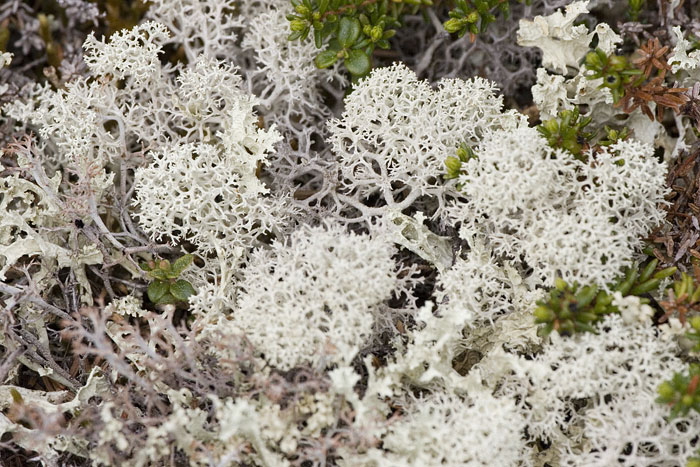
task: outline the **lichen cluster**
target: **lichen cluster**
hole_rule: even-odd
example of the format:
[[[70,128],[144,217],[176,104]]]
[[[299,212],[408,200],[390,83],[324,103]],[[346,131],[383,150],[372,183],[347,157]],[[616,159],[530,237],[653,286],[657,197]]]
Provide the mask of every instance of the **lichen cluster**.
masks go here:
[[[0,463],[9,465],[240,466],[700,466],[700,1],[582,0],[274,0],[0,1]]]

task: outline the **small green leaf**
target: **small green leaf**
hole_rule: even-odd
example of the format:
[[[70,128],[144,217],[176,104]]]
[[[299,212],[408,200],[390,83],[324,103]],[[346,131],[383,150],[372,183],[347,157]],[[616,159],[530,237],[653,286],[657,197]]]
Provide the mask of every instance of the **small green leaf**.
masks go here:
[[[361,29],[360,21],[356,18],[342,17],[339,24],[338,39],[342,48],[347,48],[354,44],[359,36]]]
[[[157,279],[163,280],[167,280],[168,278],[166,271],[163,270],[158,268],[152,269],[154,270],[149,271],[149,275],[154,278]]]
[[[329,41],[328,45],[327,50],[332,51],[336,53],[342,50],[342,48],[338,40],[334,38]]]
[[[166,304],[173,304],[177,302],[178,301],[174,296],[169,293],[166,293],[160,298],[158,300],[155,304],[157,305]]]
[[[554,312],[545,306],[540,306],[534,311],[534,315],[536,319],[536,323],[546,323],[552,321],[556,317]]]
[[[327,50],[322,52],[316,57],[315,62],[316,66],[321,69],[330,67],[338,60],[337,53],[331,50]]]
[[[159,280],[155,280],[148,286],[147,293],[148,297],[153,303],[157,304],[162,297],[168,292],[169,285],[167,282]]]
[[[385,49],[385,50],[390,48],[390,43],[386,40],[382,39],[376,42],[376,46],[380,48],[381,49]]]
[[[597,286],[593,285],[594,286],[588,286],[584,287],[577,293],[575,297],[576,301],[578,307],[584,307],[590,304],[597,295]]]
[[[629,269],[625,278],[617,287],[615,287],[614,291],[618,291],[623,295],[621,296],[626,296],[633,285],[638,276],[638,268],[636,264],[635,266]]]
[[[360,50],[350,50],[348,57],[345,61],[345,65],[349,72],[353,75],[358,76],[363,76],[370,72],[371,67],[370,58],[364,51]]]
[[[288,37],[288,41],[294,41],[298,39],[302,36],[303,32],[304,31],[293,31]]]
[[[306,21],[302,19],[296,19],[291,21],[290,22],[290,30],[293,32],[301,32],[307,29],[308,26]]]
[[[353,47],[351,48],[356,49],[361,49],[371,45],[371,41],[367,38],[364,38],[360,41],[355,43]]]
[[[329,4],[329,0],[320,0],[318,10],[321,15],[325,14]]]
[[[651,279],[636,286],[630,290],[630,295],[639,295],[644,294],[650,292],[654,290],[658,287],[660,283],[660,279]]]
[[[664,279],[664,278],[672,276],[676,272],[677,268],[675,266],[673,267],[669,267],[657,272],[658,273],[654,274],[653,278],[658,279]]]
[[[314,32],[314,40],[316,48],[321,48],[323,44],[323,42],[322,29],[315,29]]]
[[[190,296],[196,293],[194,289],[191,284],[187,281],[183,280],[178,280],[178,281],[170,285],[170,293],[174,297],[179,301],[187,301]]]
[[[192,264],[194,256],[190,254],[187,254],[177,259],[171,266],[171,271],[175,274],[175,278],[184,271],[188,266]]]
[[[645,282],[650,279],[659,262],[659,260],[655,258],[646,265],[643,270],[640,276],[639,281],[640,282]]]

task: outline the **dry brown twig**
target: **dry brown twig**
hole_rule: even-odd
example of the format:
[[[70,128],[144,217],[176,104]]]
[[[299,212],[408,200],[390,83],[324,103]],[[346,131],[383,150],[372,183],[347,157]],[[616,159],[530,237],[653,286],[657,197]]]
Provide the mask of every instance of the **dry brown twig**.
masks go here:
[[[696,128],[700,131],[700,82],[696,82],[686,93],[688,99],[684,105],[680,109],[680,113],[690,118],[695,124]]]
[[[700,147],[697,147],[683,154],[671,164],[667,178],[667,184],[672,190],[665,198],[671,204],[665,208],[667,212],[666,223],[658,228],[650,235],[649,240],[658,245],[654,251],[655,256],[665,265],[676,266],[683,271],[689,269],[689,262],[691,258],[700,258],[700,240],[700,178]]]
[[[651,38],[636,51],[639,57],[631,62],[643,73],[644,78],[637,79],[626,85],[624,95],[615,106],[622,107],[623,111],[629,114],[638,108],[653,121],[655,117],[650,106],[652,102],[656,105],[656,120],[661,121],[663,117],[663,111],[668,108],[679,114],[681,106],[690,99],[686,94],[687,88],[668,87],[665,83],[666,74],[671,68],[666,59],[670,48],[666,45],[662,45],[658,37]],[[649,81],[649,77],[656,71],[656,76]]]
[[[687,102],[688,98],[686,94],[687,88],[669,88],[664,85],[664,80],[663,76],[657,76],[651,80],[638,86],[631,84],[625,87],[625,94],[616,105],[622,107],[625,112],[629,114],[638,108],[653,121],[655,116],[649,105],[652,102],[656,104],[656,119],[660,122],[663,118],[663,111],[668,108],[678,113],[682,104]]]
[[[666,61],[665,56],[669,50],[669,46],[664,46],[662,47],[658,38],[650,39],[644,44],[637,51],[640,56],[631,62],[643,71],[646,78],[648,79],[655,67],[659,72],[661,77],[664,78],[666,74],[671,68]]]

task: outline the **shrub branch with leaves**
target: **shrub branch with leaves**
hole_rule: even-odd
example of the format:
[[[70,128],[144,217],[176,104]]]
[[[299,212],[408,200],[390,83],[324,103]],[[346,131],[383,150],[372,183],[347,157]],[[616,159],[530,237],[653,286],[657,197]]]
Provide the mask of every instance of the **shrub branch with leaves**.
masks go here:
[[[631,296],[642,296],[654,291],[659,287],[664,279],[671,276],[676,272],[676,268],[672,267],[657,271],[658,259],[653,259],[642,267],[630,267],[625,275],[609,287],[610,292],[603,290],[599,290],[597,286],[580,286],[576,284],[570,285],[561,279],[557,279],[555,286],[549,293],[549,298],[537,302],[538,306],[534,313],[536,323],[545,325],[540,329],[543,336],[555,331],[563,335],[569,335],[578,332],[595,332],[595,324],[601,321],[605,316],[620,311],[614,302],[618,293],[620,298]],[[650,303],[649,298],[641,297],[639,303],[643,305]]]
[[[313,31],[313,40],[318,49],[326,47],[316,58],[316,65],[320,68],[328,68],[340,60],[355,79],[366,75],[372,67],[372,55],[375,48],[386,49],[390,47],[388,40],[396,34],[396,28],[401,26],[402,15],[416,13],[421,7],[433,5],[431,0],[292,0],[295,13],[288,15],[291,32],[289,40],[306,40]]]
[[[456,0],[454,9],[449,12],[450,19],[444,23],[445,30],[450,33],[456,33],[460,38],[469,32],[471,42],[474,42],[478,34],[486,31],[489,25],[497,20],[496,14],[500,13],[507,19],[510,13],[510,4],[512,0]],[[521,3],[525,3],[530,4],[532,0],[517,0]]]

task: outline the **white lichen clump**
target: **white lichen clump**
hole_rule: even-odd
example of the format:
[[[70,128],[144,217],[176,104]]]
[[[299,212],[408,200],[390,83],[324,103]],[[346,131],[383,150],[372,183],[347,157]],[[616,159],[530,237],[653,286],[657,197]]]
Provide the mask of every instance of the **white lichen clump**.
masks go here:
[[[522,258],[545,281],[551,284],[556,276],[572,282],[591,283],[604,287],[619,275],[622,268],[630,264],[644,237],[665,218],[665,213],[662,208],[667,190],[664,184],[666,168],[653,157],[653,148],[633,140],[619,142],[598,152],[595,165],[577,160],[570,152],[552,148],[533,128],[522,128],[511,132],[499,131],[488,134],[477,149],[478,157],[466,163],[465,172],[460,179],[465,200],[449,208],[449,217],[461,226],[461,236],[467,240],[476,235],[485,238],[496,254],[515,259]]]
[[[327,229],[321,228],[303,228],[293,233],[287,243],[275,243],[270,250],[258,250],[253,254],[240,286],[238,305],[225,325],[246,335],[264,354],[267,361],[280,369],[289,369],[302,364],[325,365],[335,362],[349,363],[366,342],[372,331],[373,315],[378,305],[389,299],[398,284],[392,261],[393,245],[384,239],[344,233],[340,227],[332,226]]]
[[[363,219],[379,216],[391,211],[401,211],[413,205],[422,197],[435,198],[441,208],[445,203],[445,195],[451,191],[437,177],[443,170],[445,157],[453,152],[463,142],[477,143],[487,131],[497,129],[512,130],[525,124],[524,116],[512,111],[503,112],[502,97],[495,95],[495,84],[480,78],[442,80],[435,89],[429,83],[419,80],[414,73],[403,64],[396,64],[390,67],[375,69],[368,78],[363,79],[346,99],[343,117],[329,121],[330,141],[339,165],[342,178],[340,199],[358,212],[354,214]],[[380,196],[387,208],[367,207],[362,201],[374,195]]]

